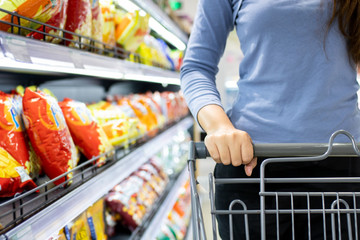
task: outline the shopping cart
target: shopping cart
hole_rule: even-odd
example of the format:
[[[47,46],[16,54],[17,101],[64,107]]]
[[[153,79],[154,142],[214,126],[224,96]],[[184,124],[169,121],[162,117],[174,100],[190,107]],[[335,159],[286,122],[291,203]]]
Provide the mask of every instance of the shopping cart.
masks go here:
[[[260,234],[262,240],[266,239],[267,216],[270,215],[275,219],[275,229],[270,229],[267,231],[274,231],[276,235],[275,239],[281,239],[280,232],[281,225],[279,222],[280,215],[287,214],[290,216],[292,239],[295,239],[294,227],[295,223],[295,216],[300,215],[305,216],[307,220],[307,229],[304,228],[309,239],[311,239],[311,225],[310,220],[312,215],[320,215],[322,219],[322,231],[323,239],[341,239],[345,224],[347,239],[359,239],[358,228],[359,227],[357,218],[360,213],[360,206],[355,205],[360,198],[360,192],[282,192],[266,191],[267,184],[278,183],[305,184],[324,183],[328,184],[349,183],[360,183],[360,177],[285,178],[267,178],[265,175],[265,169],[269,164],[284,162],[307,162],[323,160],[328,157],[337,156],[360,156],[359,148],[351,134],[343,130],[334,133],[327,144],[311,144],[307,143],[301,144],[254,144],[255,157],[273,157],[263,161],[260,166],[260,178],[242,178],[240,179],[228,178],[215,179],[211,173],[209,175],[209,192],[213,231],[213,239],[217,239],[217,234],[216,215],[229,215],[229,226],[230,240],[234,239],[233,234],[234,227],[244,227],[245,239],[250,239],[248,217],[254,214],[260,216]],[[227,210],[219,210],[215,208],[214,196],[214,185],[219,184],[256,183],[261,185],[259,195],[260,201],[260,205],[258,209],[248,209],[245,203],[240,199],[234,199]],[[192,206],[192,228],[194,240],[202,239],[206,239],[204,222],[199,195],[197,191],[197,181],[195,175],[196,159],[200,159],[210,157],[203,142],[190,142],[188,166],[190,174]],[[299,209],[296,208],[294,204],[295,199],[301,197],[305,199],[307,207]],[[344,135],[350,139],[350,143],[334,143],[334,138],[340,134]],[[283,207],[279,206],[279,198],[287,196],[291,202],[290,207]],[[233,226],[233,215],[240,215],[244,220],[244,224],[240,226]],[[316,209],[312,208],[310,199],[316,197],[322,201],[322,206]],[[275,201],[275,207],[267,210],[265,202],[271,196]],[[325,204],[325,200],[331,197],[331,205]],[[241,209],[238,208],[234,209],[234,205],[240,205]],[[329,228],[329,221],[331,224]]]

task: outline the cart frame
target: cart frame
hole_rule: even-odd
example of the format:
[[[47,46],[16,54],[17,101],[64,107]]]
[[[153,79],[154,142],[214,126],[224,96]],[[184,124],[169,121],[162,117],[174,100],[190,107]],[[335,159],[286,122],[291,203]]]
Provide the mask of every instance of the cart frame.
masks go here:
[[[265,216],[268,214],[276,215],[277,239],[280,239],[279,232],[279,214],[291,214],[292,220],[292,239],[295,239],[294,226],[294,214],[307,214],[308,218],[308,239],[311,239],[310,214],[323,214],[323,221],[324,239],[327,239],[325,219],[325,214],[331,214],[331,221],[332,239],[336,239],[337,235],[341,240],[341,229],[340,214],[346,214],[348,234],[349,239],[353,240],[353,236],[351,220],[353,220],[355,229],[355,240],[359,239],[357,228],[358,226],[357,214],[360,214],[360,206],[356,206],[356,201],[360,196],[360,192],[267,192],[265,187],[267,183],[356,183],[360,183],[360,177],[322,178],[265,178],[265,168],[268,164],[283,162],[303,162],[320,161],[332,156],[360,156],[359,148],[360,144],[357,145],[353,136],[348,131],[340,130],[332,134],[328,143],[301,143],[269,144],[254,144],[254,154],[258,157],[277,157],[275,158],[269,158],[263,161],[260,166],[260,178],[244,179],[241,178],[215,179],[210,172],[209,177],[209,193],[211,208],[213,232],[213,239],[217,240],[216,215],[222,214],[229,215],[229,223],[230,239],[233,240],[233,214],[240,214],[244,215],[245,231],[246,240],[250,239],[249,233],[248,214],[260,214],[261,239],[266,240],[266,221]],[[237,198],[230,203],[229,210],[216,210],[214,202],[214,184],[233,184],[236,183],[256,183],[260,184],[260,205],[258,210],[247,210],[246,204]],[[188,162],[188,167],[190,175],[191,195],[192,217],[191,217],[193,236],[193,240],[207,239],[205,229],[199,195],[197,189],[197,182],[195,174],[196,168],[196,159],[203,159],[210,156],[203,142],[190,142]],[[307,209],[295,209],[293,203],[293,198],[297,196],[307,197]],[[279,209],[277,200],[281,196],[289,196],[291,199],[291,209]],[[323,209],[311,209],[310,204],[310,196],[321,197],[323,202]],[[270,196],[276,197],[276,209],[269,210],[265,208],[265,198]],[[333,143],[337,135],[345,135],[350,141],[350,143]],[[325,208],[324,199],[331,196],[337,199],[332,203],[331,208]],[[353,198],[354,207],[350,208],[348,203],[340,197],[351,197]],[[234,204],[240,204],[244,210],[233,210]]]

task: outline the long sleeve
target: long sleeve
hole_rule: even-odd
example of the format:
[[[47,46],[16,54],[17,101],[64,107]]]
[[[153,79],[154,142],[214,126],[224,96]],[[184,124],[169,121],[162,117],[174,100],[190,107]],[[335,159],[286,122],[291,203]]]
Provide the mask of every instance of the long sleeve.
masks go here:
[[[198,111],[205,106],[211,104],[215,104],[221,106],[221,102],[219,93],[216,87],[215,78],[218,71],[218,64],[220,59],[223,54],[229,32],[234,28],[232,4],[230,0],[200,0],[198,7],[195,21],[186,52],[183,65],[181,69],[181,87],[190,110],[195,118],[197,118]]]

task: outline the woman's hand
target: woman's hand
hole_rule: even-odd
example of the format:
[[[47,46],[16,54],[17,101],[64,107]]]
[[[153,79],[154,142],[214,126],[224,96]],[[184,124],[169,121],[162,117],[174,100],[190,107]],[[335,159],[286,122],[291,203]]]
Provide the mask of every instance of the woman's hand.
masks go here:
[[[208,105],[201,109],[198,114],[198,119],[200,124],[207,133],[205,140],[205,144],[211,156],[217,163],[221,163],[225,165],[231,165],[236,166],[245,165],[245,171],[247,176],[251,176],[253,170],[257,164],[257,158],[254,158],[252,140],[248,133],[234,128],[234,127],[221,107],[216,105]]]
[[[205,144],[211,156],[217,163],[221,163],[225,165],[230,165],[236,166],[245,165],[245,171],[247,176],[251,176],[252,170],[256,167],[257,163],[257,158],[254,158],[253,151],[253,147],[251,139],[248,133],[234,128],[230,129],[226,128],[222,129],[221,128],[209,133],[205,138]]]

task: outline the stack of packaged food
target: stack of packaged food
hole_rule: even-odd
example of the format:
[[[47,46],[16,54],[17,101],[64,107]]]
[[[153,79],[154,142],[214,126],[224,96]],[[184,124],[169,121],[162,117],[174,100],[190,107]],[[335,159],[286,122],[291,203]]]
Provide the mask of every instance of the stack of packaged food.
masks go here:
[[[108,218],[107,232],[108,236],[113,236],[116,232],[116,226],[120,225],[133,231],[141,224],[145,216],[153,206],[155,201],[160,197],[164,190],[169,179],[160,166],[153,163],[153,161],[145,164],[127,178],[113,188],[105,198]]]
[[[167,219],[161,224],[161,229],[156,238],[158,240],[182,240],[186,237],[191,214],[191,209],[190,204],[191,206],[190,184],[189,179],[179,190],[179,194],[177,199],[172,209],[168,214]]]
[[[149,21],[150,16],[137,10],[133,12],[125,12],[117,3],[110,0],[44,0],[40,1],[36,0],[10,0],[6,1],[0,1],[0,9],[16,13],[28,18],[50,25],[45,27],[40,24],[23,19],[14,18],[6,12],[0,10],[0,21],[17,23],[26,28],[11,28],[11,24],[0,23],[0,31],[12,31],[28,37],[55,43],[60,43],[67,46],[85,49],[90,49],[91,45],[95,47],[95,52],[101,53],[104,47],[111,50],[109,55],[113,54],[112,50],[115,46],[126,51],[119,51],[120,58],[127,58],[134,60],[134,55],[129,53],[136,53],[141,58],[140,62],[148,65],[165,67],[172,70],[179,70],[182,57],[182,52],[177,50],[171,50],[163,40],[157,39],[153,39],[150,35]],[[66,30],[64,35],[62,30]],[[91,40],[95,40],[93,44]]]
[[[29,87],[25,89],[18,87],[11,95],[0,91],[0,197],[10,197],[29,189],[33,189],[37,186],[34,180],[44,174],[54,181],[55,185],[66,184],[71,184],[72,171],[78,164],[80,157],[80,153],[98,167],[104,165],[114,151],[114,147],[129,145],[146,136],[154,136],[165,124],[169,124],[187,114],[187,109],[180,93],[151,93],[124,97],[112,102],[101,102],[89,105],[67,98],[59,103],[54,95],[47,89],[39,90],[34,87]]]
[[[91,240],[98,239],[102,240],[113,236],[115,240],[119,234],[130,234],[150,216],[149,214],[156,209],[156,201],[164,195],[164,191],[169,183],[175,180],[174,176],[169,176],[165,171],[165,161],[172,161],[168,159],[160,160],[155,158],[151,158],[135,171],[111,189],[102,199],[98,201],[59,231],[48,240],[69,240],[74,239]],[[167,234],[168,230],[172,232],[180,239],[185,236],[190,216],[190,190],[188,179],[177,191],[177,199],[171,211],[168,213],[164,222],[159,222],[159,231],[158,238],[162,239]],[[171,144],[175,146],[189,141],[186,137],[180,142],[179,137],[175,137]],[[181,130],[178,135],[182,135]]]

